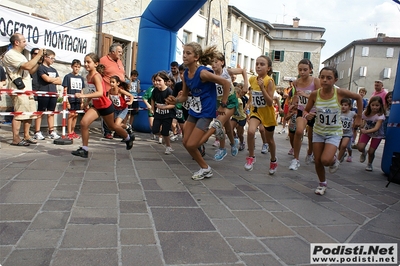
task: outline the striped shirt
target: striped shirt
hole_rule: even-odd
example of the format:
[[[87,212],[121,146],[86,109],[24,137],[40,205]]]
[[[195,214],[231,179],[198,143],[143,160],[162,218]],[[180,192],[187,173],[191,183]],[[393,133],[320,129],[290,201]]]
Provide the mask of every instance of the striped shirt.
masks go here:
[[[337,93],[337,89],[334,87],[334,94],[332,98],[326,100],[321,98],[320,95],[321,89],[318,89],[317,96],[315,104],[316,112],[316,122],[314,126],[314,132],[320,135],[324,136],[335,135],[342,136],[343,133],[341,120],[340,115],[341,117],[341,107],[338,101]]]

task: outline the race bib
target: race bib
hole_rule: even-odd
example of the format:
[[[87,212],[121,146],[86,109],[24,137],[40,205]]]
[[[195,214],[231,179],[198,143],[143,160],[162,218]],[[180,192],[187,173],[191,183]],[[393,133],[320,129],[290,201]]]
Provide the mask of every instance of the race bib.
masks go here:
[[[48,72],[48,76],[52,78],[56,78],[57,77],[57,73],[55,72]]]
[[[121,107],[121,101],[119,95],[110,95],[112,103],[115,105],[113,106],[120,107]]]
[[[96,88],[94,84],[88,84],[88,93],[91,94],[89,93],[94,93],[96,92]],[[97,100],[100,98],[92,98],[92,100]]]
[[[338,109],[322,108],[318,108],[317,111],[318,123],[324,126],[325,127],[330,127],[337,126],[340,120],[340,113]]]
[[[202,107],[200,97],[192,97],[192,99],[190,103],[190,109],[196,113],[201,113],[202,111]]]
[[[219,97],[223,95],[223,87],[221,85],[217,84],[216,83],[216,87],[217,97]]]
[[[183,109],[184,107],[187,111],[188,110],[190,109],[190,104],[193,99],[192,100],[192,96],[188,96],[188,97],[187,101],[186,101],[182,103]]]
[[[82,80],[79,78],[71,78],[70,81],[71,89],[74,90],[81,91],[82,89]]]
[[[342,124],[342,129],[345,130],[349,130],[352,126],[353,121],[351,120],[347,117],[343,117],[341,118]]]
[[[252,94],[252,105],[255,107],[264,107],[266,106],[266,102],[264,97],[262,93],[263,92],[259,92],[253,91]]]
[[[179,119],[183,119],[183,111],[179,109],[176,109],[176,118]]]
[[[157,107],[156,109],[156,113],[161,114],[159,115],[164,115],[169,114],[169,109],[161,109]],[[160,105],[164,106],[164,104],[157,104],[157,106],[161,106]]]

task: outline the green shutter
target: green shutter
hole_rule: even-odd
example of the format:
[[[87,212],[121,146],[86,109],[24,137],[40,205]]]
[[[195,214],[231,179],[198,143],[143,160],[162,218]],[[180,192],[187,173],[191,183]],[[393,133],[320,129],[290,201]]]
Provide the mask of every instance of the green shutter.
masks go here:
[[[279,83],[279,77],[280,79],[279,74],[281,73],[277,72],[273,72],[273,79],[275,83],[275,85],[278,85]]]
[[[272,58],[271,58],[273,62],[275,59],[275,50],[272,50]]]
[[[267,52],[265,52],[265,56],[269,56],[269,53]]]
[[[304,52],[303,58],[308,59],[310,60],[311,58],[311,52]]]
[[[280,62],[283,62],[284,60],[284,51],[280,51]]]

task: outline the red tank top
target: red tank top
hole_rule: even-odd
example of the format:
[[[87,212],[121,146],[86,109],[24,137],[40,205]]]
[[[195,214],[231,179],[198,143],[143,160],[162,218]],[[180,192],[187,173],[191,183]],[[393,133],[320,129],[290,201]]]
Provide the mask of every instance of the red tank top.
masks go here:
[[[114,108],[118,110],[122,110],[128,107],[127,103],[124,96],[119,94],[113,95],[114,94],[110,94],[110,98],[113,104],[114,104]]]
[[[92,98],[92,102],[94,107],[97,109],[103,109],[107,108],[112,104],[111,100],[107,97],[105,87],[105,83],[103,79],[102,80],[103,95],[101,97],[97,98]],[[94,93],[96,90],[96,88],[92,80],[88,81],[88,85],[89,93]],[[96,75],[100,75],[98,72]],[[94,75],[92,78],[93,79]]]

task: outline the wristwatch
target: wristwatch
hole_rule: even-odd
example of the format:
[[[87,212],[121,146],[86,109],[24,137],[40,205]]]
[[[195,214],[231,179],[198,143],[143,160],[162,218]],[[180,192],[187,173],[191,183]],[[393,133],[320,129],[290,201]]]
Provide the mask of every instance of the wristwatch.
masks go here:
[[[227,108],[227,104],[221,101],[220,106],[224,108]]]

